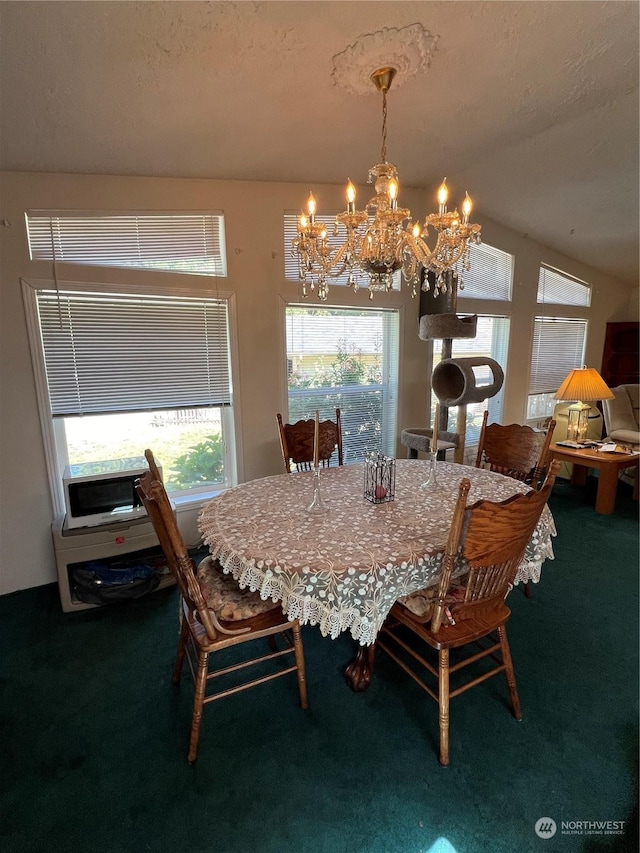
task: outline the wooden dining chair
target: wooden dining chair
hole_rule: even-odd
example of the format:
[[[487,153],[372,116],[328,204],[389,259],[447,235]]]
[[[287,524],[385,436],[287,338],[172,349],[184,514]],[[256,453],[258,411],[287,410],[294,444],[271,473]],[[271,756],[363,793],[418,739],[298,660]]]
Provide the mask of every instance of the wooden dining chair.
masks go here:
[[[301,471],[309,471],[313,469],[315,419],[300,420],[293,424],[285,424],[279,412],[277,416],[282,453],[286,471],[291,474],[292,470]],[[341,410],[336,407],[336,421],[324,420],[319,423],[319,462],[322,467],[328,467],[336,454],[338,466],[343,466],[343,454],[341,416]]]
[[[477,453],[476,462],[477,469],[483,467],[526,483],[537,489],[543,484],[546,470],[546,460],[556,422],[551,420],[544,431],[537,431],[526,425],[513,424],[505,425],[495,423],[487,424],[488,413],[485,409]],[[522,586],[526,596],[531,598],[531,584],[527,582]]]
[[[219,563],[210,557],[205,558],[196,569],[178,527],[165,488],[152,471],[157,471],[151,451],[145,450],[150,469],[136,481],[136,488],[156,532],[169,567],[175,575],[181,596],[181,624],[173,680],[175,684],[179,683],[186,656],[195,686],[192,720],[188,753],[189,764],[196,760],[203,708],[205,704],[294,672],[297,676],[300,705],[305,710],[308,706],[303,648],[299,621],[285,618],[279,603],[261,600],[260,594],[241,589],[230,575],[224,574]],[[239,663],[228,663],[217,669],[212,668],[210,658],[216,652],[266,637],[269,642],[269,651],[254,657],[245,656]],[[260,673],[251,679],[226,687],[207,695],[207,683],[260,663]],[[284,667],[264,666],[268,661],[283,657]],[[294,663],[289,664],[284,657],[294,655]],[[282,636],[281,649],[276,641],[277,634]]]
[[[551,420],[544,431],[537,431],[526,425],[515,424],[505,425],[495,423],[487,424],[488,412],[485,410],[480,436],[475,466],[479,468],[484,467],[539,488],[544,480],[547,455],[556,421]]]
[[[522,716],[506,629],[510,611],[505,602],[525,551],[547,501],[560,465],[553,461],[542,489],[512,496],[499,504],[482,499],[467,508],[466,502],[471,482],[465,478],[460,483],[458,496],[446,547],[441,577],[438,585],[400,599],[394,604],[376,643],[397,663],[438,703],[440,736],[439,759],[444,766],[449,764],[449,708],[451,699],[491,677],[504,671],[514,717],[520,721]],[[452,690],[450,686],[450,675],[483,659],[494,665]],[[451,664],[449,652],[469,645],[471,653]],[[454,579],[454,570],[462,558],[466,564],[466,573]],[[437,682],[428,684],[422,674],[425,670]],[[437,651],[437,663],[429,658]]]

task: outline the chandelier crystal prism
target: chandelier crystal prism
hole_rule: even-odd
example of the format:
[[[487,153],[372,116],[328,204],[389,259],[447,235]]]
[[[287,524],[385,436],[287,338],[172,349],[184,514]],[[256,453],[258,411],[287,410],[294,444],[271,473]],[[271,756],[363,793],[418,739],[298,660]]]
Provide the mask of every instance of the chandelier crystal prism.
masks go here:
[[[381,162],[369,168],[368,183],[374,183],[376,193],[363,210],[356,210],[356,189],[349,179],[346,190],[347,209],[335,217],[334,238],[346,231],[346,238],[338,245],[330,245],[326,225],[316,220],[317,206],[313,193],[309,196],[306,212],[299,217],[297,235],[292,244],[293,255],[297,256],[303,296],[307,296],[307,289],[316,293],[321,302],[328,298],[329,280],[346,275],[348,285],[359,291],[361,274],[367,276],[370,300],[376,291],[388,291],[392,289],[395,274],[399,269],[414,298],[420,288],[427,291],[431,288],[425,271],[435,272],[434,296],[454,286],[463,287],[462,273],[469,269],[469,245],[481,243],[481,226],[468,222],[473,204],[467,193],[462,205],[462,214],[447,209],[448,191],[445,178],[438,190],[438,212],[427,215],[422,225],[412,222],[410,210],[398,206],[399,184],[397,166],[387,161],[386,148],[387,113],[387,94],[397,70],[392,67],[384,67],[371,74],[371,81],[382,94],[382,133]],[[435,244],[431,249],[426,241],[433,231]]]

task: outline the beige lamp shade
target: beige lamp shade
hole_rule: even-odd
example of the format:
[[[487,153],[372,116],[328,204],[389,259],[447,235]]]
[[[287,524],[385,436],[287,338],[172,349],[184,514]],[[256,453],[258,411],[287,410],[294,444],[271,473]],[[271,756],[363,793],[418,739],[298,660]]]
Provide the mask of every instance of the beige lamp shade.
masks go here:
[[[591,401],[614,398],[613,394],[599,374],[595,369],[585,367],[572,370],[554,395],[554,399],[578,401],[568,407],[568,421],[567,438],[574,441],[581,442],[585,441],[588,425],[588,413],[590,406],[582,401]]]
[[[564,400],[590,401],[608,399],[615,397],[598,372],[594,368],[573,369],[554,395],[554,399]]]

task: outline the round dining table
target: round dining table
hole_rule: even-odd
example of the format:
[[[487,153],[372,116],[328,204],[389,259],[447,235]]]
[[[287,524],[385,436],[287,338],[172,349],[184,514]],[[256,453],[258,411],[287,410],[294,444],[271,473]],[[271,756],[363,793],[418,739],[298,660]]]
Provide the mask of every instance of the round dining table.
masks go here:
[[[374,504],[364,497],[364,463],[321,469],[319,487],[325,513],[314,513],[306,510],[314,496],[313,473],[282,474],[250,481],[229,489],[207,502],[199,516],[199,528],[212,556],[218,560],[225,572],[232,574],[240,587],[258,591],[262,598],[280,602],[285,615],[304,624],[318,625],[322,634],[334,638],[347,629],[362,647],[371,646],[395,601],[438,582],[447,537],[460,482],[465,477],[471,481],[468,504],[481,499],[500,501],[530,488],[523,483],[490,471],[442,461],[437,462],[436,488],[423,488],[429,474],[425,460],[396,460],[395,499]],[[551,513],[546,506],[520,564],[515,582],[539,582],[542,562],[553,557],[551,537],[557,534]],[[200,578],[206,595],[206,573]]]

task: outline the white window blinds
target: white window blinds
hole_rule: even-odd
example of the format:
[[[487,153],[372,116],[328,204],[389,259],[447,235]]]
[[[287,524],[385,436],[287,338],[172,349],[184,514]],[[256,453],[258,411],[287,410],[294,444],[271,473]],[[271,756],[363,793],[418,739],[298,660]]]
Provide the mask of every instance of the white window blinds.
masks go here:
[[[587,321],[555,318],[537,317],[534,324],[534,332],[529,390],[529,394],[542,394],[555,392],[572,369],[580,367],[583,361],[587,327]]]
[[[63,211],[26,211],[26,223],[31,259],[110,267],[150,269],[205,275],[226,276],[226,251],[223,213],[217,211],[202,213],[106,213]]]
[[[289,421],[311,418],[318,408],[321,418],[335,419],[335,407],[341,408],[344,453],[346,462],[361,461],[365,454],[377,450],[392,456],[395,451],[398,381],[399,316],[397,311],[385,310],[324,309],[289,306],[286,313]]]
[[[537,303],[581,306],[590,307],[591,289],[589,285],[551,268],[543,266],[540,269],[537,296]]]
[[[68,291],[60,292],[40,290],[36,296],[52,415],[58,416],[231,405],[231,390],[228,310],[225,300],[94,293]]]
[[[512,297],[513,269],[514,260],[513,255],[485,244],[476,245],[471,244],[469,257],[470,269],[462,274],[463,288],[458,291],[459,298],[472,298],[510,301]]]

